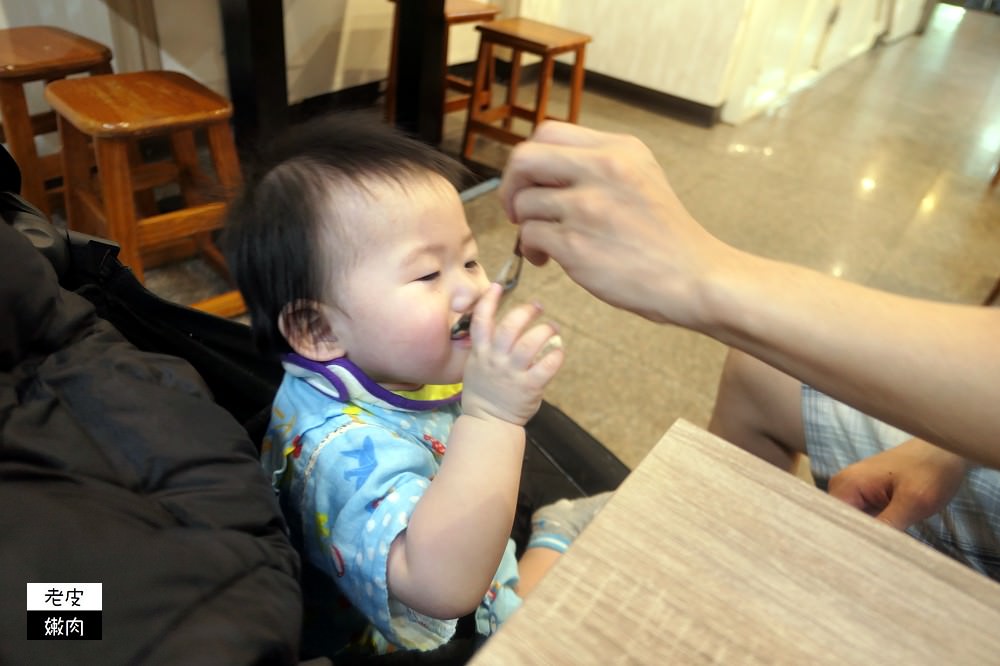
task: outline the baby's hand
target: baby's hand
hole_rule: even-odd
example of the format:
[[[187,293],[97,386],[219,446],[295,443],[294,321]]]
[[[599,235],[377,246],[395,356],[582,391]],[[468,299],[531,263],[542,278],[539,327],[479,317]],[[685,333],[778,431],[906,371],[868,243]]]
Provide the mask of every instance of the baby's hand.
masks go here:
[[[464,414],[489,419],[498,419],[522,426],[535,414],[541,403],[543,389],[554,376],[564,359],[560,338],[554,326],[547,323],[532,325],[542,311],[539,305],[520,305],[513,309],[498,323],[495,318],[501,291],[499,285],[493,284],[478,302],[473,314],[470,332],[472,350],[465,368],[462,404]]]

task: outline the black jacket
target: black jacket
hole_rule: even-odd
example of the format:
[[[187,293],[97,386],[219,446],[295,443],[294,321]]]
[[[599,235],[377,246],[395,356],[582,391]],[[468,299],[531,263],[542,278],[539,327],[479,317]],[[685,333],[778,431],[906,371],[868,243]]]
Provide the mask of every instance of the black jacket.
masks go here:
[[[199,375],[181,358],[137,350],[82,297],[60,288],[50,263],[12,227],[0,223],[0,592],[0,664],[196,664],[293,663],[297,660],[301,613],[297,555],[286,537],[279,509],[244,428],[215,401]],[[103,583],[102,641],[26,641],[25,583]]]

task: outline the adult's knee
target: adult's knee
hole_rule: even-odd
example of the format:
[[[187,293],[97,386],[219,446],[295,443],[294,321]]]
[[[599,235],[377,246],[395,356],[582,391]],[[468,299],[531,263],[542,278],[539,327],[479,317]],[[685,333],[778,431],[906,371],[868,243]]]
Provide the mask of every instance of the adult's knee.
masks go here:
[[[752,396],[755,392],[755,385],[760,383],[760,366],[762,362],[750,355],[737,349],[730,348],[724,362],[719,381],[719,393]]]
[[[786,467],[793,452],[805,450],[801,416],[801,389],[798,381],[750,355],[732,348],[728,354],[721,373],[715,405],[709,427],[710,431],[782,467]]]

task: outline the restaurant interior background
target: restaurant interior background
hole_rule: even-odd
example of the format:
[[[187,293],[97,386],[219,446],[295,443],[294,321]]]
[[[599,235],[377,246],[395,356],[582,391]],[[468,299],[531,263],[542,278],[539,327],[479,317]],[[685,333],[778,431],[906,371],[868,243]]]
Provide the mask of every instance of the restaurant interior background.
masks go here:
[[[741,248],[891,291],[947,301],[980,303],[1000,275],[1000,190],[987,188],[1000,152],[1000,16],[927,0],[682,0],[493,0],[506,16],[524,16],[591,35],[580,124],[637,135],[653,149],[683,202],[710,231]],[[713,340],[671,327],[658,326],[595,301],[552,266],[526,269],[519,297],[540,301],[562,329],[568,361],[546,395],[632,468],[678,416],[707,425],[725,349]],[[180,70],[224,95],[229,95],[219,3],[202,0],[68,0],[31,2],[0,1],[0,27],[44,24],[62,27],[112,46],[115,71]],[[283,2],[288,104],[300,109],[321,100],[329,108],[367,104],[379,114],[390,49],[392,5],[388,0],[287,0]],[[487,194],[468,203],[467,210],[488,270],[497,269],[514,237],[494,196]],[[148,272],[147,285],[161,295],[186,299],[224,289],[213,272],[195,262]],[[475,60],[477,32],[467,24],[450,31],[449,63],[460,65]],[[460,112],[447,116],[440,149],[457,156],[465,116]],[[510,148],[481,139],[473,159],[500,170]],[[549,112],[561,114],[567,88],[557,80]],[[31,108],[44,107],[40,85],[28,91]],[[50,137],[39,140],[43,151],[56,145]]]

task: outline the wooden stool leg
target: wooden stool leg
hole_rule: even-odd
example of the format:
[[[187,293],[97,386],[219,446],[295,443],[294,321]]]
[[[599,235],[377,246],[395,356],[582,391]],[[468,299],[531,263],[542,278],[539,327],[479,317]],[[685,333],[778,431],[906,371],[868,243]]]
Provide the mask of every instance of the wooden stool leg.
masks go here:
[[[155,215],[158,211],[155,196],[153,189],[140,190],[135,193],[136,201],[140,214],[145,217]],[[129,149],[130,163],[135,167],[140,167],[143,163],[140,145],[138,140],[129,141]]]
[[[510,76],[506,99],[506,103],[509,108],[507,113],[502,120],[502,127],[507,130],[511,130],[512,122],[519,84],[522,52],[518,49],[512,49],[511,60],[511,67]]]
[[[38,159],[31,120],[22,86],[19,81],[0,81],[0,110],[6,139],[12,156],[20,168],[22,180],[21,195],[48,216],[50,211],[41,174],[37,164]]]
[[[232,132],[227,122],[211,124],[207,129],[207,136],[214,167],[225,199],[229,200],[234,196],[241,183],[241,172]],[[221,252],[208,234],[202,246],[204,257],[216,270],[228,277],[229,272]]]
[[[90,166],[94,160],[94,154],[89,144],[87,137],[61,116],[57,116],[57,122],[61,145],[61,163],[64,187],[64,204],[68,228],[93,235],[105,235],[106,231],[96,224],[81,200],[81,191],[90,191]]]
[[[178,179],[186,206],[194,206],[202,203],[202,198],[199,194],[199,186],[204,184],[205,179],[199,177],[201,170],[199,163],[195,139],[193,130],[188,129],[172,133],[170,139],[173,157],[179,169]]]
[[[486,81],[488,62],[492,57],[492,44],[481,37],[472,91],[470,95],[467,116],[462,145],[462,156],[466,159],[470,158],[475,140],[475,132],[473,128],[474,123],[479,119],[481,109],[477,103]]]
[[[585,71],[584,64],[584,47],[580,47],[576,51],[575,61],[571,76],[570,89],[570,99],[568,117],[568,121],[572,123],[577,123],[580,109],[583,87],[584,75]]]
[[[545,55],[542,60],[542,64],[538,85],[533,124],[533,129],[537,127],[546,117],[546,110],[552,81],[554,66],[554,58],[550,55]]]
[[[490,56],[488,65],[486,82],[482,100],[480,104],[480,109],[486,110],[491,106],[492,98],[492,92],[493,84],[496,78],[495,71],[495,58]]]
[[[995,174],[992,179],[990,184],[990,188],[996,187],[999,182],[1000,184],[1000,163],[998,163]]]
[[[233,197],[241,183],[241,172],[233,137],[229,124],[224,122],[213,124],[207,128],[207,137],[214,166],[226,199]]]
[[[108,235],[122,246],[119,256],[123,264],[129,267],[141,282],[144,278],[144,274],[140,249],[131,173],[129,166],[129,141],[125,139],[94,138],[105,215],[108,227]]]

